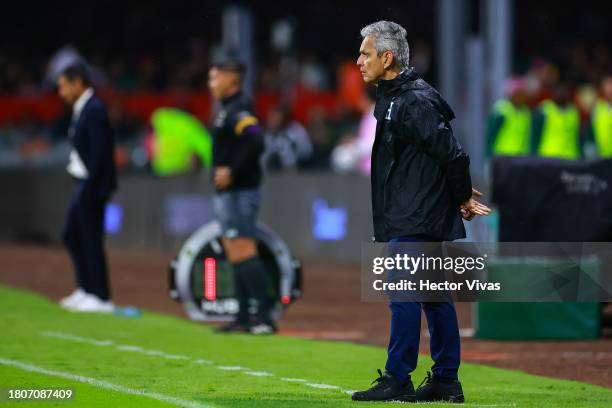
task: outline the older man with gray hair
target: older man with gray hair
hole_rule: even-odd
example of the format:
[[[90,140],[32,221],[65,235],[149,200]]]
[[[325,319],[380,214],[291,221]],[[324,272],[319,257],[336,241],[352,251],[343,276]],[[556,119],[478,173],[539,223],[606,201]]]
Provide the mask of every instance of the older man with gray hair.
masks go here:
[[[466,237],[462,219],[470,220],[477,215],[488,215],[491,210],[471,197],[482,195],[473,189],[469,172],[469,158],[453,135],[450,122],[454,117],[454,113],[438,92],[423,80],[409,65],[409,49],[405,29],[395,22],[379,21],[362,28],[361,33],[363,38],[357,62],[365,82],[378,86],[374,114],[377,121],[375,140],[372,152],[371,175],[374,237],[377,242],[410,242],[414,243],[450,241]],[[458,379],[458,370],[460,362],[460,341],[457,317],[452,301],[430,302],[400,301],[391,298],[389,303],[391,314],[391,328],[387,360],[384,374],[380,371],[375,385],[368,390],[354,393],[352,399],[359,401],[434,401],[441,400],[459,403],[464,402],[462,387]],[[433,378],[430,373],[416,392],[410,375],[417,365],[422,309],[425,313],[430,334],[430,350],[433,361]]]

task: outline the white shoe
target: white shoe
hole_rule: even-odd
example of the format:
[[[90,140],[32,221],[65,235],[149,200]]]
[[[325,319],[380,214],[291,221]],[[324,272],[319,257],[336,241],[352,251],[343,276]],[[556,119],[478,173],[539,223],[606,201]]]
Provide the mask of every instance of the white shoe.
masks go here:
[[[100,299],[96,296],[91,294],[86,294],[81,300],[81,301],[73,305],[69,308],[71,311],[80,312],[112,313],[114,309],[113,303],[109,301],[104,301]]]
[[[65,308],[70,308],[74,305],[75,305],[83,299],[87,294],[83,289],[79,288],[78,288],[72,292],[69,296],[65,297],[60,300],[60,305]]]

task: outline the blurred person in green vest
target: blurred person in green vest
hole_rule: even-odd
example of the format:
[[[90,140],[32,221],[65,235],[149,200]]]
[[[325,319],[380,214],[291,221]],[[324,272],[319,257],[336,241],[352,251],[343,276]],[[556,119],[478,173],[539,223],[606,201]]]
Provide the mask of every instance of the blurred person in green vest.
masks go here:
[[[520,78],[511,78],[505,84],[507,99],[500,100],[495,103],[487,123],[487,129],[486,133],[487,147],[486,152],[488,157],[501,155],[510,156],[514,156],[529,155],[531,146],[530,142],[531,128],[531,113],[528,104],[528,97],[524,80]]]
[[[591,115],[590,126],[588,126],[586,139],[595,144],[596,157],[607,159],[612,158],[612,76],[606,76],[601,83],[601,93],[594,106]]]
[[[543,100],[533,118],[532,135],[532,152],[538,156],[574,160],[579,159],[582,154],[580,131],[580,115],[578,109],[572,101],[572,90],[567,83],[560,82],[554,87],[552,99]]]
[[[160,176],[171,176],[186,173],[194,169],[195,165],[194,161],[197,160],[198,164],[209,168],[212,160],[212,140],[210,134],[198,119],[192,115],[179,109],[169,108],[160,108],[153,112],[151,121],[154,132],[154,145],[151,165],[155,173]]]

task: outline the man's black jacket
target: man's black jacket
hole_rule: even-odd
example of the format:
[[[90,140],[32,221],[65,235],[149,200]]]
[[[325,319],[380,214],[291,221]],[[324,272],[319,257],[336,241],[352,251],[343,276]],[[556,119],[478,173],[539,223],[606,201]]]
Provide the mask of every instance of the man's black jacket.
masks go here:
[[[89,174],[83,185],[83,191],[87,196],[105,200],[117,189],[117,180],[114,159],[114,138],[105,105],[97,96],[93,95],[85,105],[73,128],[72,142]]]
[[[262,176],[261,168],[259,160],[264,148],[262,132],[258,120],[254,115],[250,100],[241,91],[220,101],[220,107],[215,116],[212,130],[213,138],[213,166],[227,166],[231,168],[232,184],[225,190],[233,190],[255,188],[260,185]]]
[[[460,203],[470,198],[472,185],[469,170],[469,158],[453,135],[450,123],[455,114],[437,91],[410,69],[404,71],[392,80],[381,80],[378,85],[374,115],[377,120],[376,134],[372,154],[372,199],[375,241],[386,242],[395,237],[414,235],[424,235],[441,240],[453,240],[465,237],[465,231],[459,209]]]

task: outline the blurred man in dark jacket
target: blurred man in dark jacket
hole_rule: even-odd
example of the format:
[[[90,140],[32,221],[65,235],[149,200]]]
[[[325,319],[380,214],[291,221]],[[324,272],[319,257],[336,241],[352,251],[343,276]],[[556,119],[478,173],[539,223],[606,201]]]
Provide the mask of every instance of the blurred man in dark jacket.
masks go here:
[[[74,311],[109,313],[113,311],[110,295],[106,262],[103,245],[105,206],[117,186],[114,159],[114,139],[106,108],[101,100],[96,96],[92,87],[88,68],[83,64],[75,64],[65,69],[57,81],[59,94],[72,108],[72,116],[68,133],[73,146],[67,170],[76,182],[63,233],[63,240],[70,254],[76,273],[77,288],[72,294],[61,301],[62,306]]]
[[[298,122],[291,118],[292,113],[289,107],[280,105],[271,110],[268,114],[265,138],[265,150],[262,159],[264,169],[273,171],[297,169],[305,163],[311,158],[313,149],[310,137],[304,127]]]
[[[450,124],[455,115],[449,106],[433,88],[408,67],[409,51],[405,29],[393,22],[379,21],[361,29],[362,41],[358,63],[365,82],[378,86],[374,114],[377,120],[376,133],[372,154],[372,201],[375,240],[379,242],[433,242],[465,238],[465,233],[462,218],[470,220],[477,215],[486,215],[491,211],[471,197],[479,194],[472,186],[469,171],[469,158],[454,137]],[[457,318],[453,303],[449,301],[433,303],[401,302],[391,300],[390,304],[391,314],[391,330],[385,374],[381,373],[374,386],[367,390],[353,394],[353,399],[361,401],[427,401],[444,400],[463,403],[464,395],[457,374],[460,362],[460,342]],[[416,368],[419,346],[421,309],[425,312],[431,337],[431,354],[434,361],[433,374],[415,393],[410,374]]]

